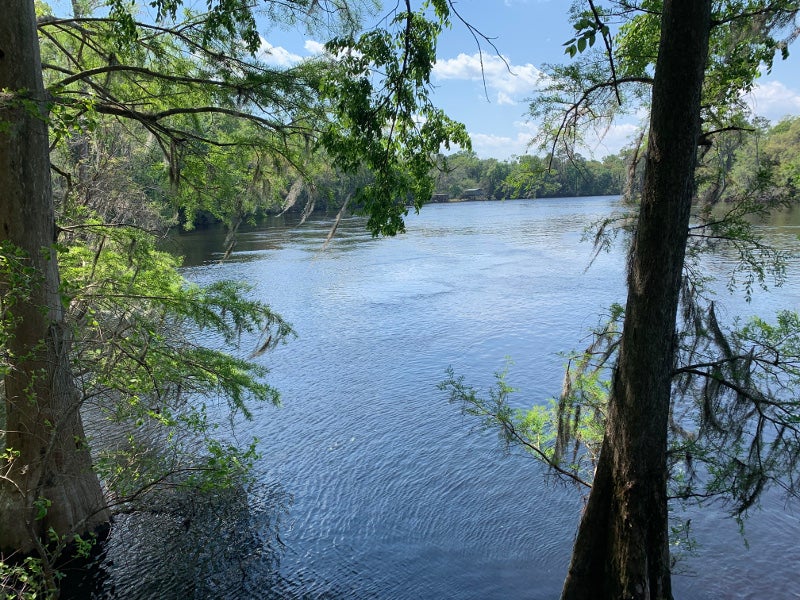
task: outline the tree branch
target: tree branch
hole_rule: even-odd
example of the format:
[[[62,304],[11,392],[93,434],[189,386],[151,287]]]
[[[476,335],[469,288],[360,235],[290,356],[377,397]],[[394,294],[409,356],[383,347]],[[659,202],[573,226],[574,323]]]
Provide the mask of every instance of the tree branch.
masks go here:
[[[588,0],[591,9],[594,16],[595,22],[600,30],[606,49],[612,76],[612,80],[618,105],[622,106],[622,102],[618,86],[616,71],[613,55],[610,34],[606,34],[606,27],[601,19],[598,11],[593,0]]]
[[[504,419],[500,421],[503,430],[519,443],[533,452],[546,464],[555,471],[579,484],[591,489],[592,485],[573,472],[566,470],[553,460],[537,446],[529,441],[523,436],[519,434],[511,422]]]

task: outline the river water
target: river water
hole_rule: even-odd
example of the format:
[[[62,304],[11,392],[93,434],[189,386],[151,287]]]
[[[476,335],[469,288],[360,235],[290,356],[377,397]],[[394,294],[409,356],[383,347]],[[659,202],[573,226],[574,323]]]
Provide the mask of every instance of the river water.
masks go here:
[[[582,503],[578,490],[547,480],[540,464],[521,454],[505,455],[494,431],[482,431],[436,388],[449,365],[475,387],[485,389],[511,359],[508,381],[518,390],[513,401],[521,407],[546,400],[560,392],[565,358],[560,354],[583,346],[588,331],[612,302],[624,302],[624,251],[620,246],[599,255],[590,268],[591,243],[582,241],[583,228],[619,208],[614,197],[431,205],[407,219],[408,233],[391,239],[371,239],[359,218],[345,219],[329,249],[320,251],[331,219],[315,219],[299,228],[280,224],[243,232],[230,262],[217,264],[223,235],[201,231],[180,237],[187,278],[203,284],[220,278],[244,280],[297,330],[298,338],[259,359],[272,370],[268,381],[281,391],[283,407],[259,409],[254,420],[237,428],[242,440],[258,436],[263,457],[258,472],[265,486],[279,486],[284,504],[277,532],[279,560],[251,568],[276,568],[278,575],[254,580],[251,571],[241,576],[251,582],[218,593],[229,597],[396,599],[556,599],[565,575]],[[800,525],[796,506],[771,493],[745,524],[746,547],[737,525],[714,505],[691,515],[699,552],[679,562],[674,582],[676,599],[800,597]],[[771,314],[779,307],[800,308],[800,213],[765,226],[771,239],[791,254],[786,285],[767,294],[757,290],[750,305],[721,291],[722,315]],[[707,259],[703,271],[724,276],[733,258],[722,255]],[[198,587],[195,598],[209,594]]]

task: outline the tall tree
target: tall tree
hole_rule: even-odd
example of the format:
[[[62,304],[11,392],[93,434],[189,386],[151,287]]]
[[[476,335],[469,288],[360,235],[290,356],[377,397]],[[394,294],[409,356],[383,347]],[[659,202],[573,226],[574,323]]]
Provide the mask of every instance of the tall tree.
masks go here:
[[[648,38],[660,35],[657,58],[653,67],[651,111],[641,202],[630,253],[627,301],[608,400],[604,435],[592,487],[580,525],[562,598],[671,598],[667,516],[667,482],[673,457],[669,456],[670,406],[682,384],[675,379],[680,373],[693,372],[706,378],[705,390],[717,389],[712,382],[724,380],[719,369],[710,374],[693,366],[676,368],[676,363],[695,358],[694,349],[683,347],[677,326],[677,311],[682,297],[689,311],[683,318],[691,322],[694,299],[684,276],[689,234],[701,237],[719,225],[705,214],[699,226],[688,227],[696,181],[697,147],[710,145],[715,134],[741,127],[739,95],[752,87],[761,62],[770,65],[778,48],[788,57],[787,45],[798,35],[793,23],[799,9],[796,2],[717,3],[665,1],[641,7],[660,10],[660,23],[656,23],[657,10],[635,18],[623,27],[617,73],[609,41],[610,85],[599,83],[588,94],[604,88],[614,90],[623,82],[640,85],[649,71]],[[761,454],[764,447],[793,456],[791,443],[778,450],[761,436],[759,423],[749,452],[759,465],[752,467],[748,456],[734,469],[745,491],[738,489],[735,481],[724,488],[741,511],[750,506],[781,459]],[[738,365],[725,385],[743,392],[739,398],[758,406],[763,392],[751,389],[751,364],[731,355],[717,324],[711,304],[707,328],[720,343],[720,365],[733,361]],[[742,442],[743,425],[721,426],[728,414],[715,399],[712,410],[698,410],[699,438],[712,428],[731,432],[725,442],[735,450]],[[575,28],[609,35],[593,2]],[[720,235],[732,240],[748,238],[745,227],[738,234],[728,230]],[[785,440],[786,426],[776,426],[777,439]],[[708,408],[708,391],[698,395]],[[783,40],[773,38],[783,29],[787,33]],[[764,269],[763,265],[753,264],[755,273]],[[632,6],[620,2],[623,12]],[[736,418],[748,421],[743,411]],[[705,336],[700,327],[693,335]]]
[[[88,530],[108,519],[99,482],[92,470],[77,401],[78,394],[70,367],[70,335],[66,329],[54,245],[56,233],[51,183],[47,120],[49,100],[44,90],[33,1],[15,0],[6,6],[0,28],[0,148],[0,240],[5,251],[20,257],[19,270],[9,266],[0,277],[4,320],[13,326],[6,342],[9,366],[4,374],[5,417],[4,456],[0,486],[0,547],[30,551],[46,537],[50,528],[59,533]],[[11,272],[24,273],[29,284],[26,296],[9,305],[13,287],[21,282]]]
[[[551,136],[548,147],[572,155],[582,127],[610,117],[650,91],[650,118],[641,197],[630,250],[627,306],[612,306],[610,323],[597,331],[592,345],[569,366],[562,395],[550,410],[537,406],[529,411],[516,412],[506,400],[510,390],[501,377],[489,400],[482,400],[457,377],[442,384],[471,413],[498,427],[505,442],[520,445],[564,476],[592,489],[582,518],[562,598],[671,598],[667,502],[671,498],[723,497],[739,516],[773,480],[794,494],[799,437],[794,422],[798,405],[785,386],[797,383],[797,315],[781,313],[774,327],[757,320],[740,331],[725,335],[716,320],[713,303],[701,309],[698,302],[697,252],[724,239],[741,257],[731,276],[744,266],[746,291],[775,264],[741,216],[765,211],[779,202],[753,202],[750,195],[719,218],[704,210],[689,227],[699,145],[707,148],[717,135],[740,126],[740,94],[751,88],[762,64],[769,66],[778,49],[786,58],[789,44],[797,37],[797,1],[715,2],[612,2],[604,5],[577,3],[572,15],[577,36],[567,43],[567,53],[576,57],[602,38],[604,61],[595,54],[555,68],[548,88],[531,113],[545,117],[544,136]],[[691,414],[692,432],[671,418],[671,407]],[[618,33],[612,37],[607,21],[621,18]],[[597,243],[603,245],[603,231],[613,219],[601,223]],[[601,373],[611,370],[611,381],[607,390]],[[682,472],[686,477],[670,481],[670,474]]]
[[[614,373],[604,440],[594,481],[579,530],[562,596],[565,600],[597,598],[671,599],[667,487],[667,438],[672,376],[676,347],[676,320],[694,185],[694,171],[700,128],[700,110],[711,20],[711,1],[677,2],[665,1],[661,25],[661,37],[653,84],[650,132],[640,213],[631,252],[628,280],[628,297],[617,366]]]

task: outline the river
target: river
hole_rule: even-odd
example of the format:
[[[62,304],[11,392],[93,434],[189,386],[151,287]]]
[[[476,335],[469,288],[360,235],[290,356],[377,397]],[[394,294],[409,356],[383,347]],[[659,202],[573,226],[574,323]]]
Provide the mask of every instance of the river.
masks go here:
[[[360,217],[345,219],[327,251],[320,250],[332,220],[314,219],[299,228],[283,224],[244,231],[229,262],[217,264],[223,234],[202,231],[180,236],[186,277],[201,284],[222,278],[250,281],[255,294],[294,325],[299,337],[261,358],[271,371],[269,382],[281,391],[283,408],[266,407],[237,429],[241,440],[259,437],[262,456],[258,474],[265,486],[279,486],[284,503],[278,527],[280,576],[247,583],[224,593],[230,597],[374,599],[550,599],[559,596],[582,504],[578,490],[547,480],[541,466],[522,454],[505,455],[494,431],[482,431],[436,388],[449,365],[475,387],[486,389],[510,359],[509,383],[518,390],[513,401],[523,407],[559,394],[565,360],[562,354],[585,344],[587,333],[612,302],[624,302],[624,251],[618,246],[600,254],[590,267],[592,244],[582,240],[584,227],[617,209],[617,199],[604,197],[429,205],[407,219],[408,233],[391,239],[374,239],[365,232]],[[699,551],[679,562],[674,579],[676,599],[800,597],[798,507],[771,493],[745,523],[746,546],[737,525],[713,505],[691,515]],[[756,290],[751,304],[719,287],[723,318],[754,313],[770,316],[778,307],[800,309],[800,211],[764,226],[771,240],[791,255],[786,285],[766,293]],[[732,263],[729,255],[705,258],[705,272],[723,275]],[[140,592],[121,593],[121,574],[112,574],[119,597],[147,597],[165,574]],[[200,585],[193,596],[207,594]]]

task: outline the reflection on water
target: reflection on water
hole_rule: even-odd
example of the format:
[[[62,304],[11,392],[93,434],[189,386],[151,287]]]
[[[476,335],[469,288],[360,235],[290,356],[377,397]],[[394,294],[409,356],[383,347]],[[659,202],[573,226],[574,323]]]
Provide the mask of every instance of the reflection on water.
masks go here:
[[[322,251],[322,241],[327,236],[333,223],[332,218],[317,215],[310,218],[301,227],[298,217],[290,215],[269,217],[257,226],[242,225],[236,240],[236,250],[227,262],[240,262],[254,260],[267,251],[282,250],[287,244],[304,245],[307,251],[314,254]],[[221,225],[212,225],[199,230],[184,232],[174,232],[161,244],[165,250],[183,257],[183,264],[187,266],[197,265],[221,260],[225,252],[226,229]],[[341,252],[374,238],[364,229],[365,221],[357,217],[342,218],[336,233],[336,245]]]
[[[291,498],[279,484],[261,485],[203,493],[174,490],[151,495],[131,512],[119,514],[114,519],[111,534],[94,563],[95,577],[82,581],[69,577],[61,598],[123,598],[127,600],[147,600],[157,598],[288,598],[282,591],[288,584],[282,580],[278,566],[283,549],[280,537],[280,525],[291,504]]]
[[[436,388],[449,364],[477,387],[487,387],[508,356],[514,360],[509,379],[521,407],[558,394],[565,360],[560,353],[584,346],[587,332],[611,303],[624,301],[624,253],[619,247],[600,255],[587,272],[592,246],[581,241],[584,227],[616,209],[613,198],[583,198],[428,206],[408,219],[408,234],[390,239],[372,239],[358,218],[345,219],[327,252],[320,251],[332,220],[316,218],[299,229],[287,223],[242,232],[232,261],[218,265],[223,233],[197,232],[179,237],[189,279],[202,283],[221,278],[245,280],[298,330],[299,338],[263,357],[272,384],[282,391],[283,409],[264,408],[239,434],[261,439],[263,483],[278,481],[293,501],[280,525],[278,546],[267,544],[269,560],[236,550],[238,541],[186,538],[175,547],[183,522],[155,526],[155,545],[174,549],[144,564],[149,549],[137,545],[138,521],[124,521],[129,537],[117,542],[118,556],[135,556],[109,576],[118,597],[178,597],[177,588],[158,588],[174,578],[193,597],[540,599],[557,598],[566,570],[582,500],[572,488],[548,484],[539,465],[525,456],[504,456],[494,433],[477,430]],[[695,531],[702,550],[699,558],[687,560],[675,583],[678,598],[765,597],[796,587],[798,521],[775,494],[748,523],[749,552],[741,542],[735,525],[712,506],[694,515]],[[800,284],[800,244],[796,236],[800,219],[771,224],[771,234],[790,254],[789,276],[785,288],[769,294],[757,290],[749,306],[736,298],[721,299],[729,316],[796,306]],[[160,564],[170,556],[190,557],[193,567],[181,574]],[[706,266],[722,274],[733,258],[722,254]],[[242,568],[214,567],[212,558],[231,555]],[[233,584],[237,574],[246,572],[246,583]],[[279,567],[274,565],[276,547],[282,548]],[[768,570],[769,581],[755,575]]]

